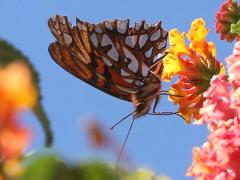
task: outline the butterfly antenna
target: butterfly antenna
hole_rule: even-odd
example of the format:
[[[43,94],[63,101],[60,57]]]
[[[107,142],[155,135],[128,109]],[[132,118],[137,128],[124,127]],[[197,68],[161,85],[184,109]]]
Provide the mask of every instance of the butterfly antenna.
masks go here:
[[[132,112],[126,116],[121,119],[110,128],[110,130],[112,130],[119,124],[127,118],[135,113],[137,111],[134,111]]]
[[[117,161],[117,167],[118,167],[120,160],[122,154],[125,147],[127,141],[132,128],[135,120],[134,116],[133,119],[129,128],[128,132],[126,136],[123,144],[121,148],[121,150],[118,156]]]

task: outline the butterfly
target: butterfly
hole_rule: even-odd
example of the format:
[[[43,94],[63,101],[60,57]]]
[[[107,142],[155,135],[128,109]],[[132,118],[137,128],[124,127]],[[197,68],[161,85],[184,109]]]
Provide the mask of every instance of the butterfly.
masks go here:
[[[154,101],[154,112],[160,98],[161,82],[161,74],[163,69],[163,65],[161,59],[166,55],[165,51],[167,43],[168,32],[161,27],[161,22],[150,25],[144,21],[137,23],[131,28],[129,20],[121,20],[105,21],[97,24],[93,24],[76,19],[76,26],[73,26],[68,20],[66,16],[61,16],[57,15],[50,18],[48,22],[49,28],[57,40],[49,45],[49,52],[54,61],[71,74],[84,81],[94,87],[106,93],[123,100],[133,102],[135,110],[131,114],[135,119],[148,113]]]

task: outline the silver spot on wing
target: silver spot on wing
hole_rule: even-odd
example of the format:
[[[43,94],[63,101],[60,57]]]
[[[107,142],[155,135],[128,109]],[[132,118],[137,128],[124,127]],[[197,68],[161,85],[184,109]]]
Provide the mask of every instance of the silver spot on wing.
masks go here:
[[[98,41],[97,36],[95,32],[93,32],[90,36],[90,38],[92,42],[95,47],[98,47]]]
[[[160,49],[165,48],[167,43],[167,39],[163,39],[165,40],[159,43],[161,44],[159,44],[158,49]]]
[[[102,33],[102,30],[99,24],[98,23],[95,27],[95,31],[98,33]]]
[[[118,61],[119,56],[114,46],[107,52],[107,55],[113,59],[113,60]]]
[[[102,41],[101,42],[101,46],[113,45],[113,43],[107,34],[103,34]]]
[[[107,55],[113,59],[114,61],[118,61],[119,57],[118,53],[115,47],[114,46],[113,42],[111,40],[108,36],[109,35],[103,34],[101,45],[102,46],[104,46],[111,45],[111,49],[107,52]]]
[[[143,77],[146,77],[148,74],[149,70],[148,66],[144,63],[142,63],[142,73]]]
[[[147,42],[148,36],[147,34],[143,34],[145,35],[140,35],[139,41],[139,45],[141,49],[145,44]]]
[[[119,33],[125,33],[127,31],[128,25],[128,21],[117,20],[117,29]]]
[[[153,48],[152,46],[151,48],[150,48],[145,52],[145,56],[148,58],[150,58],[152,54]]]
[[[68,34],[63,32],[63,36],[64,42],[67,44],[65,45],[70,45],[71,44],[73,40],[71,36]]]
[[[136,45],[137,39],[137,35],[133,35],[131,36],[127,36],[125,39],[125,44],[132,48]]]
[[[159,30],[155,32],[151,35],[150,41],[154,41],[158,39],[159,39],[161,34],[160,35],[160,30]]]
[[[121,75],[124,76],[129,76],[130,74],[125,71],[126,70],[121,69]]]
[[[138,60],[136,58],[128,49],[124,48],[123,47],[124,53],[126,58],[130,60],[130,62],[128,66],[128,67],[131,71],[136,73],[138,70],[138,65],[139,67]]]
[[[155,55],[153,59],[153,62],[155,62],[160,59],[166,54],[164,53],[160,53],[156,55]]]
[[[105,21],[105,27],[110,30],[114,29],[113,28],[112,22],[108,21]]]
[[[144,23],[144,28],[145,30],[149,29],[150,25],[145,22]]]

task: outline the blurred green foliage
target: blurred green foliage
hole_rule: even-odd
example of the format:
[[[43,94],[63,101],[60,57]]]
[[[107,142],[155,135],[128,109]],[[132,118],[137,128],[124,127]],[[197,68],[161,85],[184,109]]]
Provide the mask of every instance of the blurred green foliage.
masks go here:
[[[171,180],[166,177],[160,176],[156,177],[152,171],[144,169],[141,169],[134,172],[129,172],[126,170],[117,168],[113,165],[108,164],[103,162],[96,161],[96,162],[90,161],[92,162],[86,162],[76,165],[68,165],[62,161],[59,157],[51,155],[46,155],[44,156],[40,156],[31,160],[27,160],[25,167],[25,172],[22,177],[19,178],[19,180]]]

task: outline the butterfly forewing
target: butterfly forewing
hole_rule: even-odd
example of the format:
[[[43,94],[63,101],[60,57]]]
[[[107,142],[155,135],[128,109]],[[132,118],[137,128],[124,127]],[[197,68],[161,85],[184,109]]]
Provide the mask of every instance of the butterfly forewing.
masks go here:
[[[150,26],[144,22],[136,23],[134,27],[129,27],[129,20],[123,21],[121,20],[107,21],[97,24],[92,24],[78,20],[75,27],[68,22],[67,17],[61,16],[55,16],[49,19],[49,26],[57,41],[49,45],[49,51],[53,59],[61,66],[75,76],[95,87],[111,95],[124,100],[131,101],[132,95],[139,92],[141,88],[150,83],[157,77],[153,76],[149,71],[149,68],[160,60],[164,53],[166,45],[167,32],[161,28],[161,24],[159,23]]]

